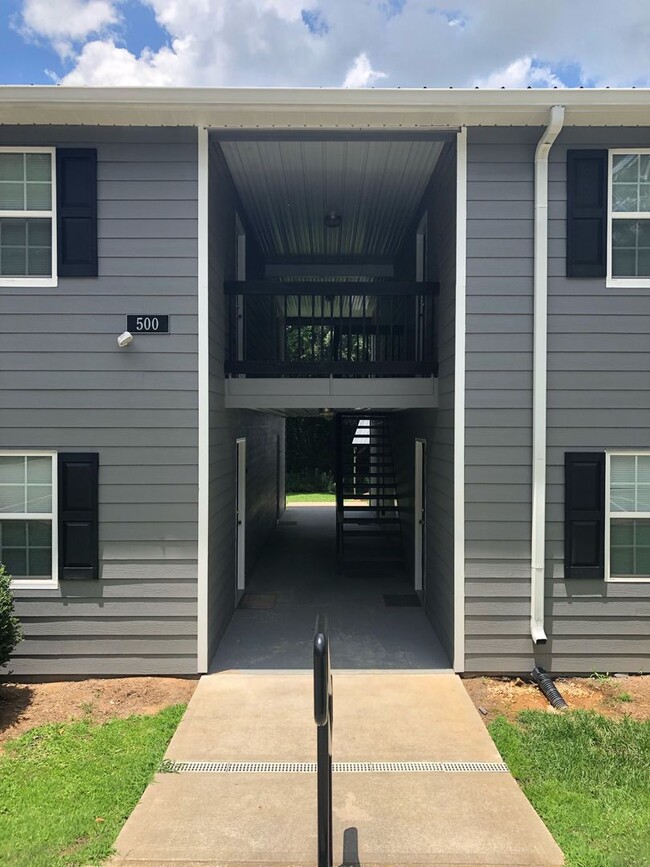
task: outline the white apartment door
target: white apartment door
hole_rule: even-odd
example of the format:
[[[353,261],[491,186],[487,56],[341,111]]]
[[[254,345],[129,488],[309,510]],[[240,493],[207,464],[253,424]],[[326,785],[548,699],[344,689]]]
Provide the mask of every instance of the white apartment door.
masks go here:
[[[426,545],[426,440],[416,439],[415,445],[414,496],[414,589],[418,592],[423,592],[424,584]]]
[[[246,438],[241,438],[236,440],[236,500],[235,504],[236,518],[236,585],[237,593],[241,594],[245,588],[246,520]]]

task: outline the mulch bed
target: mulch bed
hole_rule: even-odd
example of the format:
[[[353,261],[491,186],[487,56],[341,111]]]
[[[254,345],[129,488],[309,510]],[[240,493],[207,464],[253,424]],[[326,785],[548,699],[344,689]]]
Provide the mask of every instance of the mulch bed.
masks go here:
[[[40,683],[0,683],[0,743],[17,736],[30,729],[47,723],[64,722],[79,719],[89,719],[96,722],[102,722],[112,718],[154,714],[168,706],[187,703],[196,688],[197,679],[189,679],[165,677],[133,677],[122,678]]]

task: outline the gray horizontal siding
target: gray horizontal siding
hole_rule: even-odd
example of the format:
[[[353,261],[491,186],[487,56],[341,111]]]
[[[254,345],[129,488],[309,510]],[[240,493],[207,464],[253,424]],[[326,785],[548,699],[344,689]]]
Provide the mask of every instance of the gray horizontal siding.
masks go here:
[[[1,447],[96,451],[100,454],[100,581],[62,582],[58,590],[22,590],[17,593],[17,607],[27,634],[11,663],[15,676],[106,674],[191,674],[196,671],[197,517],[197,207],[197,151],[195,130],[32,128],[0,128],[0,144],[96,147],[98,156],[98,278],[60,279],[58,287],[17,290],[0,287],[0,402],[4,411]],[[124,330],[126,313],[170,313],[171,335],[138,337],[126,352],[116,347],[116,335]]]
[[[188,598],[187,585],[182,585],[177,591],[176,597],[166,592],[166,597],[135,597],[124,594],[116,597],[112,595],[103,598],[100,606],[92,596],[66,598],[65,605],[71,617],[71,629],[79,618],[86,618],[98,623],[102,622],[119,624],[114,635],[129,630],[129,624],[132,619],[149,625],[143,627],[143,635],[160,620],[172,623],[182,618],[187,622],[196,621],[196,600]],[[51,598],[45,598],[36,592],[16,599],[16,614],[28,624],[40,623],[52,624],[49,628],[61,630],[60,616],[52,613]],[[175,589],[166,585],[166,591]]]
[[[455,209],[456,160],[454,144],[444,148],[422,207],[428,211],[427,252],[427,278],[440,282],[440,293],[436,312],[438,360],[439,406],[437,410],[394,414],[391,426],[401,524],[408,570],[413,574],[414,536],[414,460],[415,438],[426,439],[426,459],[425,608],[452,665],[454,656],[454,464],[453,441],[455,354]],[[407,247],[402,254],[406,260],[404,277],[413,279],[414,251]]]
[[[127,620],[117,617],[82,617],[77,614],[70,630],[75,637],[84,637],[105,636],[110,639],[115,639],[119,636],[130,637],[135,630],[141,637],[166,636],[170,634],[178,636],[196,636],[195,616],[175,617],[159,616],[155,618],[148,616],[139,618],[134,616]],[[37,637],[51,637],[60,640],[60,621],[55,618],[23,617],[23,624],[28,627],[32,640]]]
[[[533,165],[534,133],[470,130],[468,148],[468,254],[466,365],[466,530],[466,671],[508,670],[511,664],[503,641],[516,637],[524,643],[529,635],[528,616],[523,621],[519,607],[511,615],[507,595],[485,613],[480,607],[504,581],[507,588],[513,580],[520,579],[516,585],[526,588],[529,616],[532,386]]]
[[[647,144],[648,130],[565,130],[552,150],[549,171],[549,282],[546,624],[549,641],[534,649],[529,634],[532,381],[533,156],[540,130],[470,130],[468,177],[468,277],[466,511],[466,590],[467,670],[472,671],[527,671],[535,661],[556,672],[627,671],[647,670],[650,659],[650,584],[611,584],[563,580],[564,452],[568,450],[603,450],[608,447],[647,448],[650,444],[649,360],[650,306],[647,290],[606,290],[604,280],[566,280],[566,149],[571,146],[602,147]]]
[[[161,652],[160,646],[165,644],[159,639],[156,647],[145,648],[139,653],[120,653],[119,648],[115,648],[112,653],[84,653],[80,655],[62,657],[51,653],[41,655],[23,656],[17,655],[11,662],[12,677],[17,678],[49,677],[56,679],[64,677],[111,676],[130,676],[138,674],[169,676],[176,675],[181,676],[191,674],[196,671],[196,652],[183,654],[176,651]]]
[[[563,468],[565,451],[602,450],[609,448],[649,449],[650,443],[650,297],[647,290],[607,290],[604,279],[566,279],[565,263],[566,151],[571,147],[621,147],[647,146],[649,129],[593,129],[586,136],[583,131],[566,130],[551,151],[550,170],[554,182],[550,186],[550,233],[556,240],[549,247],[549,329],[547,537],[547,576],[553,587],[553,599],[549,613],[549,629],[554,657],[592,656],[591,669],[645,671],[650,667],[650,642],[647,635],[650,618],[650,583],[613,584],[565,581],[563,558],[564,536],[564,489]],[[598,618],[601,630],[567,629],[566,624],[571,622],[567,608],[573,609],[573,617]]]

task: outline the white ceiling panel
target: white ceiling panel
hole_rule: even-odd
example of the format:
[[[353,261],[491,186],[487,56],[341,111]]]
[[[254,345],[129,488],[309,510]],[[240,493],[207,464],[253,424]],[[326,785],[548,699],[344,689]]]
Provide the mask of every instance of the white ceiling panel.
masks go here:
[[[398,251],[406,230],[413,219],[444,143],[435,141],[259,141],[223,141],[221,145],[250,222],[256,233],[264,253],[270,261],[295,258],[320,260],[342,257],[390,262]],[[324,225],[324,216],[332,211],[342,215],[341,227],[332,230]]]

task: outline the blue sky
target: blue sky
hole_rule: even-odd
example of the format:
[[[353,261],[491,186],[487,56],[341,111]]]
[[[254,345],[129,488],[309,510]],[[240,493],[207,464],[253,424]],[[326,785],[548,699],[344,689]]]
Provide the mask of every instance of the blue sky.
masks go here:
[[[21,35],[23,0],[0,0],[3,11],[0,21],[0,83],[27,84],[53,84],[51,72],[61,79],[74,67],[74,58],[61,58],[48,39],[35,34]],[[138,0],[129,0],[120,4],[123,20],[119,30],[119,39],[130,51],[139,55],[146,46],[156,51],[169,42],[169,35],[156,21],[152,7]],[[57,0],[50,0],[52,5],[56,5]]]
[[[431,0],[0,0],[0,84],[178,85],[458,87],[503,87],[647,86],[650,81],[650,5],[644,0],[617,0],[615,16],[611,0],[454,0],[449,5]]]

